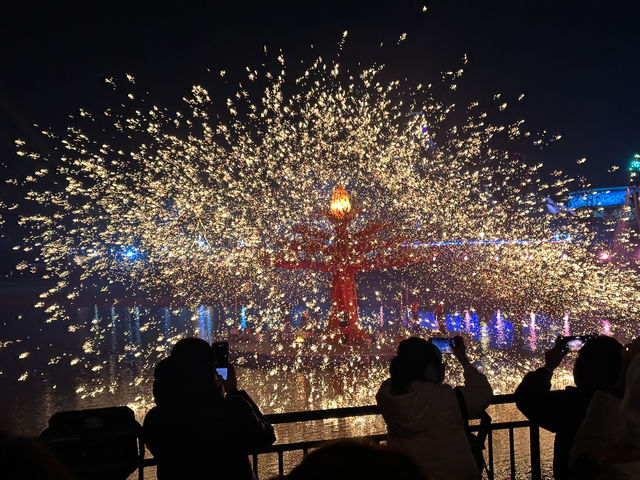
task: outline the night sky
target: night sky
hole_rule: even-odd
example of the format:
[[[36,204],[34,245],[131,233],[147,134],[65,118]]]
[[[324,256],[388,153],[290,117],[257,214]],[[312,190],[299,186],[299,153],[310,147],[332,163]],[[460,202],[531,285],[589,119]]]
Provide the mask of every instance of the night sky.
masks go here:
[[[104,77],[132,73],[159,105],[177,106],[193,84],[206,84],[207,76],[224,68],[239,79],[247,65],[264,63],[264,44],[275,58],[282,48],[292,74],[301,58],[310,61],[318,54],[331,58],[344,30],[350,30],[341,65],[385,63],[388,78],[407,78],[411,84],[437,82],[442,71],[457,69],[465,52],[469,57],[459,94],[469,99],[489,99],[498,91],[510,100],[525,92],[525,100],[514,114],[526,119],[534,132],[546,129],[564,138],[541,151],[522,146],[526,158],[585,177],[596,187],[626,184],[625,163],[640,147],[640,94],[638,89],[640,41],[633,2],[547,1],[477,1],[437,0],[433,1],[361,2],[259,2],[178,2],[173,6],[103,1],[100,6],[54,2],[45,7],[27,1],[4,7],[0,15],[0,162],[4,170],[2,178],[29,173],[35,165],[14,155],[13,139],[22,138],[38,149],[33,122],[60,131],[67,122],[65,117],[80,107],[100,111],[114,95],[104,83]],[[400,46],[394,46],[401,32],[409,35]],[[587,162],[578,168],[575,160],[587,156]],[[621,165],[619,172],[607,173],[612,165]]]

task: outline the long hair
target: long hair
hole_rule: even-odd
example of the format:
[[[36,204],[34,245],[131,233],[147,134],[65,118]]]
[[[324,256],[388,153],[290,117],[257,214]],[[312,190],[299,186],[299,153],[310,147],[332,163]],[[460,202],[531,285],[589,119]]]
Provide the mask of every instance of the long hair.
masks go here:
[[[444,375],[444,370],[442,362],[442,355],[437,347],[423,339],[416,337],[412,337],[402,341],[398,347],[397,356],[392,359],[390,365],[390,372],[392,388],[395,394],[407,393],[409,384],[414,380],[442,382]]]

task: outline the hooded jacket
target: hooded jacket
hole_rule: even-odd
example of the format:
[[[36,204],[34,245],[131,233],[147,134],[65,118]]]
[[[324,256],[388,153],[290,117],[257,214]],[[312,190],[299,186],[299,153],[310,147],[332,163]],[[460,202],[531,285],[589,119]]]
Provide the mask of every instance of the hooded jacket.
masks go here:
[[[430,480],[471,480],[481,477],[471,451],[458,401],[452,387],[446,384],[415,380],[409,385],[407,393],[397,394],[393,391],[390,378],[381,385],[375,398],[387,425],[389,446],[407,453],[420,467]],[[491,403],[492,389],[485,375],[481,373],[472,365],[466,365],[464,369],[465,385],[460,388],[466,402],[469,416],[476,417]]]

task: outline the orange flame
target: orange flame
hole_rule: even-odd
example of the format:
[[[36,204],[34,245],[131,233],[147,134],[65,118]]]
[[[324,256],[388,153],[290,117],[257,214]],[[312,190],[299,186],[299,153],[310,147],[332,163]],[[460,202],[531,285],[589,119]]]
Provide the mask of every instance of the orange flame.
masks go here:
[[[348,193],[342,186],[338,185],[338,187],[333,191],[330,207],[330,211],[331,215],[338,219],[341,219],[351,211],[351,205]]]

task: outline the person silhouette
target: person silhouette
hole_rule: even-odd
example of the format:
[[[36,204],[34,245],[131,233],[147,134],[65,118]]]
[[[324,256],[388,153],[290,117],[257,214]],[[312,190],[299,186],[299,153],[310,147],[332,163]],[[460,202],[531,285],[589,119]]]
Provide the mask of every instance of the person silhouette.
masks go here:
[[[445,367],[440,350],[434,345],[421,338],[412,337],[402,341],[398,347],[397,356],[392,359],[390,366],[390,378],[384,381],[377,393],[376,399],[388,429],[388,445],[408,454],[420,467],[427,478],[434,480],[467,480],[480,478],[480,473],[466,432],[460,403],[464,402],[469,417],[475,418],[490,404],[493,392],[487,378],[472,365],[468,358],[462,337],[457,336],[451,346],[454,357],[461,363],[464,373],[465,385],[457,388],[463,400],[459,402],[455,390],[444,382]]]
[[[147,413],[143,426],[143,439],[158,463],[158,480],[190,478],[213,478],[255,479],[247,454],[274,443],[275,439],[273,428],[247,393],[238,389],[235,369],[229,364],[227,381],[223,381],[216,372],[213,351],[208,343],[200,339],[189,338],[179,341],[174,347],[170,356],[158,363],[154,375],[154,394],[156,406]]]
[[[619,380],[622,368],[622,345],[612,337],[598,336],[587,341],[579,351],[574,366],[573,372],[575,387],[569,386],[563,390],[551,391],[551,379],[554,371],[569,351],[564,337],[558,337],[554,346],[545,353],[545,362],[544,366],[526,375],[515,391],[516,403],[519,410],[531,421],[555,433],[553,468],[555,480],[562,480],[571,478],[569,470],[569,452],[573,444],[575,436],[585,416],[587,407],[597,389],[606,390],[611,389]]]
[[[570,468],[574,477],[586,480],[604,479],[629,480],[640,478],[640,338],[624,347],[622,374],[617,384],[612,389],[596,391],[590,402],[584,419],[574,439],[574,443],[570,453]]]

